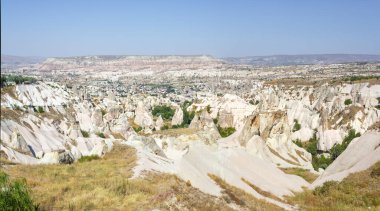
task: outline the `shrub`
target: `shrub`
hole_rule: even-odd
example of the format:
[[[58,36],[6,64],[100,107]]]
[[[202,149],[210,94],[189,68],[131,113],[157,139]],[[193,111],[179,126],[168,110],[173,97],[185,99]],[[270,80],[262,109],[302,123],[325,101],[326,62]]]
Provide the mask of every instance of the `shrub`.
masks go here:
[[[86,138],[90,137],[89,136],[89,132],[82,130],[81,129],[82,136]]]
[[[183,123],[182,123],[184,127],[188,127],[188,126],[191,122],[195,115],[195,112],[194,111],[190,112],[187,111],[187,109],[191,104],[191,102],[187,101],[185,101],[182,106],[183,114],[184,114],[183,117]]]
[[[293,143],[300,147],[303,147],[303,145],[301,141],[302,140],[297,139],[292,141],[294,142]]]
[[[105,109],[101,109],[102,116],[103,116],[107,113]]]
[[[169,126],[167,125],[165,125],[161,127],[161,130],[165,130],[169,129]]]
[[[223,128],[219,126],[218,125],[218,130],[221,136],[223,137],[227,137],[234,133],[236,130],[234,127],[231,127]]]
[[[342,143],[340,144],[335,144],[330,150],[331,155],[333,160],[335,160],[348,146],[353,139],[357,137],[360,137],[361,134],[356,132],[354,129],[350,129],[352,130],[349,130],[348,135],[344,138]]]
[[[253,100],[253,99],[248,102],[252,105],[258,105],[259,103],[259,101],[257,100]]]
[[[79,160],[78,158],[78,162],[82,163],[83,162],[88,162],[93,160],[97,160],[101,158],[97,155],[90,155],[88,156],[82,156]]]
[[[312,164],[314,169],[317,170],[320,168],[325,169],[334,161],[330,158],[328,158],[323,155],[319,156],[317,155],[313,155],[312,158]]]
[[[208,113],[211,113],[211,106],[209,105],[207,105],[206,109]]]
[[[44,111],[43,107],[39,106],[38,107],[37,112],[39,113],[43,113]]]
[[[349,105],[352,104],[352,100],[350,99],[346,99],[344,102],[345,105]]]
[[[296,118],[294,121],[295,123],[293,127],[293,132],[300,130],[301,126],[298,122],[298,121]]]
[[[28,187],[26,185],[25,179],[19,179],[14,181],[10,181],[8,175],[2,171],[0,171],[0,210],[28,210],[30,211],[35,210],[39,210],[38,205],[34,205],[30,195]]]
[[[97,136],[102,138],[106,138],[104,134],[105,133],[99,132],[95,134],[97,135]]]
[[[172,108],[168,106],[164,105],[157,105],[159,106],[155,106],[152,111],[152,114],[157,117],[161,115],[162,118],[167,120],[171,120],[175,113],[175,109]]]
[[[142,131],[142,127],[138,126],[140,127],[133,127],[133,128],[135,131],[137,133],[141,131]]]

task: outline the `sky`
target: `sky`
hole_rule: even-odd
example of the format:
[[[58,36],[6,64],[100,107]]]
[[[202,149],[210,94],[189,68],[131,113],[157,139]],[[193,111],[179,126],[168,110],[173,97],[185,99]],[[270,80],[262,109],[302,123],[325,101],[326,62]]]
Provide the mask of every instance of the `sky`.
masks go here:
[[[1,0],[1,54],[22,56],[44,56],[117,55],[210,55],[217,57],[232,57],[289,54],[324,54],[328,53],[367,54],[380,54],[380,0],[186,0],[49,0]]]

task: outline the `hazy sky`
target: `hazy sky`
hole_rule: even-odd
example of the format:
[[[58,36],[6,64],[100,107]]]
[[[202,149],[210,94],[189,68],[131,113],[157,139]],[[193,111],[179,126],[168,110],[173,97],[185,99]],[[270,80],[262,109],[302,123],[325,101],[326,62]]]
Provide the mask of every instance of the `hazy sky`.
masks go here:
[[[24,56],[62,56],[85,55],[105,55],[126,54],[130,55],[177,54],[210,54],[218,57],[284,54],[347,53],[380,54],[380,0],[245,0],[144,0],[125,1],[114,0],[1,0],[1,53]]]

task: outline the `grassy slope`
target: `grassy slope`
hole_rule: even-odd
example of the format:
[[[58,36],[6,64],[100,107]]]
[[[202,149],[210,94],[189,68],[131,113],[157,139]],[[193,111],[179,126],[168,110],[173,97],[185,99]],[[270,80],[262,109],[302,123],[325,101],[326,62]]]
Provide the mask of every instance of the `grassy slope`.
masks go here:
[[[317,175],[312,173],[308,170],[299,168],[282,168],[281,170],[285,172],[287,174],[291,174],[299,176],[306,180],[307,182],[311,183],[319,176]]]
[[[341,182],[328,182],[312,191],[311,190],[307,190],[301,193],[297,193],[294,197],[287,198],[294,203],[299,204],[302,210],[361,210],[368,209],[369,206],[374,210],[380,210],[380,162],[379,162],[370,168],[370,169],[352,174],[347,177]]]
[[[177,210],[189,209],[194,210],[231,210],[227,204],[231,203],[250,210],[280,210],[277,206],[255,198],[249,194],[227,183],[214,175],[209,175],[223,190],[221,198],[217,198],[201,192],[191,186],[190,182],[186,182],[173,175],[153,173],[147,173],[145,178],[128,179],[132,174],[132,170],[136,163],[135,149],[118,145],[102,159],[68,165],[40,165],[32,166],[22,165],[6,166],[5,171],[13,178],[26,178],[27,183],[31,190],[34,201],[42,207],[48,210],[57,209],[71,209],[78,210],[91,209],[102,210],[108,208],[119,210],[148,210],[156,208],[164,210],[172,209]],[[352,174],[341,182],[330,182],[314,191],[308,190],[286,198],[287,203],[300,205],[301,210],[315,209],[320,210],[360,210],[369,208],[380,209],[380,162],[365,171]],[[298,174],[312,181],[315,176],[296,169],[288,169],[284,172]]]
[[[229,210],[225,201],[201,192],[197,189],[193,188],[189,182],[186,182],[173,175],[165,174],[151,173],[147,174],[145,178],[132,179],[128,179],[132,174],[132,169],[136,164],[136,157],[134,149],[126,146],[117,146],[102,159],[79,163],[79,161],[71,165],[37,165],[33,166],[23,165],[9,166],[4,170],[13,178],[26,178],[27,183],[30,188],[34,201],[42,207],[48,210],[59,210],[66,209],[83,210],[87,209],[94,210],[105,210],[110,208],[114,210],[149,210],[155,208],[166,210],[174,208],[182,210],[185,207],[198,210]]]

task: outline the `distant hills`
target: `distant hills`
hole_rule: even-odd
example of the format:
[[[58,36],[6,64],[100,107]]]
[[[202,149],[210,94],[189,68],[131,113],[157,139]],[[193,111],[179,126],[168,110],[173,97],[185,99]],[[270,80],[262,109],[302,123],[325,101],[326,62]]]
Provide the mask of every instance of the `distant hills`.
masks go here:
[[[27,57],[19,56],[7,55],[1,54],[1,65],[5,65],[12,66],[17,65],[34,64],[42,62],[47,58],[41,57]]]
[[[262,56],[233,57],[221,58],[226,62],[232,64],[242,64],[264,66],[292,65],[313,64],[330,64],[345,63],[366,62],[371,63],[376,62],[380,62],[380,55],[353,54],[311,54],[309,55],[284,55]]]
[[[312,54],[308,55],[283,55],[261,56],[233,57],[228,57],[217,59],[211,56],[189,56],[180,55],[164,56],[153,55],[139,56],[124,56],[120,55],[98,56],[87,56],[65,57],[57,57],[53,59],[62,60],[74,60],[78,61],[93,60],[121,60],[126,59],[131,60],[135,59],[140,60],[161,60],[165,59],[174,60],[190,60],[194,59],[194,63],[198,60],[209,61],[222,61],[231,64],[241,64],[261,66],[299,65],[312,64],[327,64],[350,63],[359,63],[363,62],[368,63],[380,62],[380,55],[358,54]],[[47,58],[43,57],[28,57],[8,55],[1,54],[1,65],[10,66],[33,64],[44,62]]]

